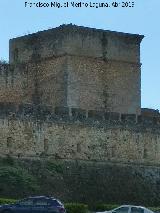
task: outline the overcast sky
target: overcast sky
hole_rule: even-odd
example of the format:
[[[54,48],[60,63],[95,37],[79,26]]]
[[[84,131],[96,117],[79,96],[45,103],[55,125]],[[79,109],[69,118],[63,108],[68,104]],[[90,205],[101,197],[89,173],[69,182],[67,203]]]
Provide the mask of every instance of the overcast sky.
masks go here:
[[[130,2],[128,6],[132,6],[132,2],[134,3],[134,7],[121,8],[122,0],[117,0],[119,7],[113,7],[111,4],[115,0],[91,0],[92,3],[99,2],[106,2],[110,4],[110,8],[72,8],[71,6],[68,8],[43,8],[29,7],[30,3],[39,2],[38,0],[0,0],[0,24],[1,28],[0,32],[0,59],[8,60],[9,45],[8,47],[9,39],[15,37],[58,26],[62,24],[66,24],[70,23],[85,26],[110,30],[124,32],[146,35],[141,44],[141,52],[142,74],[141,82],[142,84],[141,91],[142,89],[142,107],[154,108],[160,110],[160,100],[159,96],[160,88],[160,75],[159,71],[160,65],[160,56],[159,52],[160,48],[160,0],[147,0],[123,1],[126,2]],[[54,0],[51,2],[55,2],[63,4],[68,1],[69,4],[75,0]],[[42,0],[41,2],[50,3],[51,0]],[[82,0],[83,2],[90,2],[90,0]],[[25,7],[25,2],[27,2],[27,7]],[[81,0],[74,1],[79,3]]]

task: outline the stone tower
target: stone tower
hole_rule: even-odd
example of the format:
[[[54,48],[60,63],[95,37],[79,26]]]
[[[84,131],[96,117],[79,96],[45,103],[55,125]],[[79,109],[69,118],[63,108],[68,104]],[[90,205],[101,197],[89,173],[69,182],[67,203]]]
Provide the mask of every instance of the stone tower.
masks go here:
[[[57,106],[77,108],[88,110],[98,110],[122,113],[141,114],[141,75],[140,52],[140,43],[143,36],[134,34],[122,33],[77,26],[73,25],[63,25],[56,28],[16,38],[10,40],[10,64],[28,64],[28,69],[31,74],[36,76],[26,84],[31,84],[25,89],[31,88],[26,97],[21,96],[21,102],[26,103],[32,102],[36,95],[38,103],[45,104],[52,106],[53,108]]]

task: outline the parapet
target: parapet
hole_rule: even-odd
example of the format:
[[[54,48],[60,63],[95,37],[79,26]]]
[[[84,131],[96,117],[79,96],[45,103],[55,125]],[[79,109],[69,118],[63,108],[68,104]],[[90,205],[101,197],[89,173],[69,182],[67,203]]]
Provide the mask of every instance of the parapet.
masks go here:
[[[29,61],[35,59],[35,56],[39,58],[56,57],[63,55],[71,55],[88,57],[101,58],[109,60],[117,60],[126,61],[134,63],[140,63],[140,43],[143,38],[143,35],[124,33],[111,31],[107,30],[97,29],[87,27],[83,27],[70,24],[68,25],[62,25],[56,28],[51,29],[31,34],[16,38],[10,40],[10,63],[20,62],[20,63]]]
[[[80,123],[84,125],[90,125],[104,127],[107,125],[110,126],[115,125],[130,126],[132,125],[138,128],[139,126],[144,127],[149,127],[154,129],[155,130],[159,130],[160,126],[160,116],[153,116],[153,117],[145,115],[127,114],[122,114],[114,112],[99,111],[93,110],[85,110],[76,108],[62,107],[57,107],[53,109],[51,106],[41,105],[37,106],[29,104],[22,104],[18,106],[12,103],[0,103],[0,117],[1,119],[10,118],[27,120],[29,119],[30,120],[42,122],[54,122],[59,123],[63,122],[68,123]]]
[[[142,108],[141,110],[141,114],[145,116],[154,117],[160,117],[160,115],[159,110],[152,109],[148,108]]]

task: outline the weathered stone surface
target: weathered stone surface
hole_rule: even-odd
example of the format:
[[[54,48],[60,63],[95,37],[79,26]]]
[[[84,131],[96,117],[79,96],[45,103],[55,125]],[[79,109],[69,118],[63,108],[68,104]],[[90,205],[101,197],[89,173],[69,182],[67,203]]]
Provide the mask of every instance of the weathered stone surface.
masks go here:
[[[38,157],[44,152],[47,157],[52,157],[56,158],[58,156],[62,159],[75,159],[103,161],[131,162],[151,164],[158,164],[160,159],[160,130],[156,130],[147,124],[146,127],[142,125],[138,127],[136,123],[131,125],[129,121],[126,127],[126,120],[123,125],[122,123],[115,124],[107,123],[100,126],[96,124],[80,122],[73,121],[68,118],[68,120],[63,120],[57,124],[57,120],[48,122],[43,120],[33,121],[34,117],[34,113],[32,117],[27,120],[21,117],[21,119],[12,116],[7,119],[0,119],[0,154],[4,156],[12,152],[13,156],[21,155],[25,157]],[[8,146],[8,139],[12,138],[12,146]],[[40,120],[40,117],[36,118]]]
[[[15,65],[12,71],[8,71],[0,76],[0,94],[1,102],[14,102],[18,104],[24,103],[31,104],[31,103],[52,106],[52,108],[62,106],[66,107],[79,108],[87,110],[104,110],[112,112],[135,114],[140,114],[140,84],[139,80],[140,76],[140,71],[138,66],[134,72],[132,70],[134,65],[118,62],[109,62],[107,63],[102,60],[71,56],[65,56],[57,58],[51,58],[34,63],[33,62],[22,66],[19,64]]]
[[[137,116],[134,114],[122,114],[121,116],[121,120],[122,122],[131,123],[136,123],[137,121]]]

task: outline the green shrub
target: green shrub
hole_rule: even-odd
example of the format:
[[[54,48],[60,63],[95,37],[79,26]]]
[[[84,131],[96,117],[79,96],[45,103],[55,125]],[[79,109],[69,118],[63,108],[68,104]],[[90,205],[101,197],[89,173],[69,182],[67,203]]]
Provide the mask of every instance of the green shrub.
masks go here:
[[[84,204],[76,203],[66,203],[65,206],[67,213],[87,213],[88,209],[88,206]]]
[[[154,212],[160,212],[160,207],[146,207],[149,209]]]
[[[119,206],[120,205],[114,204],[106,204],[99,203],[95,204],[91,205],[93,206],[89,206],[89,209],[95,211],[106,211],[111,210]]]
[[[11,197],[19,191],[19,195],[22,196],[24,196],[27,191],[34,192],[39,189],[38,188],[36,181],[36,180],[33,176],[29,174],[27,170],[18,167],[4,166],[0,166],[0,191],[1,195],[5,195],[5,194],[9,195],[9,193]]]
[[[11,199],[0,198],[0,204],[9,204],[17,202],[15,201],[17,200]]]
[[[60,164],[49,161],[48,161],[46,165],[47,165],[47,169],[52,172],[56,172],[62,174],[63,173],[63,169],[61,165]]]
[[[9,155],[6,156],[6,157],[2,159],[2,164],[4,165],[8,165],[13,166],[14,164],[14,159]]]

